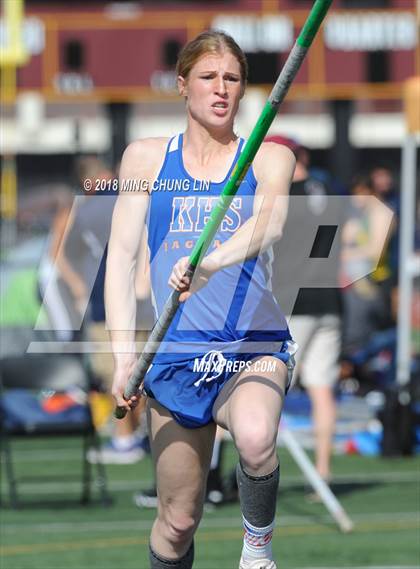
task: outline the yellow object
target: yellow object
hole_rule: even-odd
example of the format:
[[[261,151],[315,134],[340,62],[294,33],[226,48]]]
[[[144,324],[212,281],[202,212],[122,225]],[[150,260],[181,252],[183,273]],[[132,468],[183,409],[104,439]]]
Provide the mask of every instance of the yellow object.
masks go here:
[[[0,49],[0,67],[5,67],[10,66],[14,67],[21,66],[27,63],[29,59],[29,55],[25,47],[22,34],[24,13],[24,0],[2,0],[3,13],[3,17],[6,24],[6,29],[7,47]]]
[[[17,185],[16,162],[14,157],[11,156],[3,158],[3,167],[1,173],[1,193],[0,210],[1,214],[4,219],[15,219],[17,212]]]
[[[406,123],[408,132],[413,134],[420,132],[420,76],[416,76],[406,80],[404,87],[404,103]]]
[[[106,425],[112,414],[113,410],[113,400],[111,396],[106,394],[92,391],[89,395],[89,399],[91,407],[93,422],[97,430],[99,430]]]
[[[25,65],[29,60],[29,54],[26,49],[23,39],[24,0],[2,0],[2,14],[5,25],[5,47],[0,48],[0,64],[1,70],[0,93],[1,103],[15,103],[17,79],[17,67]],[[1,172],[1,181],[0,212],[3,218],[14,220],[17,214],[17,181],[16,162],[14,156],[4,157],[3,168]]]
[[[1,100],[2,104],[9,103],[14,103],[16,98],[17,68],[11,65],[9,66],[2,67],[1,72],[1,81],[0,85],[1,91]]]

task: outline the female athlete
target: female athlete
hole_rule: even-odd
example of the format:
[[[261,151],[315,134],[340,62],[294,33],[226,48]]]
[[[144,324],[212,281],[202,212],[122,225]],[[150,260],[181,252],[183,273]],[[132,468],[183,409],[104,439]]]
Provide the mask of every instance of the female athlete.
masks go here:
[[[216,425],[229,430],[239,454],[237,474],[244,529],[240,569],[276,569],[271,546],[279,476],[276,441],[282,405],[290,380],[294,347],[287,325],[270,289],[271,244],[281,236],[287,209],[287,195],[295,165],[294,155],[286,147],[271,143],[262,144],[249,171],[242,181],[210,248],[191,282],[184,275],[191,250],[235,165],[245,142],[234,133],[234,121],[247,82],[247,64],[243,52],[231,37],[219,31],[206,31],[186,45],[181,52],[177,66],[178,89],[186,104],[187,125],[184,133],[171,138],[152,138],[135,141],[125,150],[120,171],[122,190],[115,207],[108,256],[106,286],[107,319],[113,345],[115,365],[113,392],[117,405],[130,410],[138,403],[139,397],[124,400],[123,392],[136,360],[134,351],[135,291],[133,283],[136,253],[143,229],[147,227],[153,299],[158,316],[172,288],[181,291],[181,305],[145,377],[144,388],[148,396],[149,431],[156,472],[158,508],[150,539],[150,565],[152,569],[192,568],[194,555],[193,537],[200,520]],[[134,194],[124,190],[134,179],[143,190]]]

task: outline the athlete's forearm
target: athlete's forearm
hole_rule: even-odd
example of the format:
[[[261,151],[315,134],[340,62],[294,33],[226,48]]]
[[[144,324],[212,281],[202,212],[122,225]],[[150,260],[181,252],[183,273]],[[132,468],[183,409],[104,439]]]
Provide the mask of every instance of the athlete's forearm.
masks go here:
[[[128,359],[135,351],[135,336],[136,304],[134,280],[134,265],[123,253],[120,257],[116,248],[108,254],[105,288],[105,304],[107,325],[110,335],[115,363],[118,364]]]
[[[295,166],[295,159],[292,154],[287,148],[271,144],[267,147],[264,147],[263,158],[256,158],[253,165],[255,174],[258,181],[253,204],[253,215],[236,231],[234,235],[211,253],[209,257],[214,260],[220,269],[254,258],[261,252],[268,248],[276,241],[280,239],[287,214],[289,189]]]
[[[238,229],[234,235],[208,255],[208,258],[214,261],[218,265],[219,270],[255,257],[268,248],[276,241],[280,239],[282,235],[282,230],[284,221],[282,216],[273,215],[273,210],[266,209],[258,214],[252,216]]]
[[[105,304],[107,324],[111,339],[114,358],[118,365],[119,360],[126,361],[128,356],[135,353],[134,345],[135,339],[136,309],[135,276],[138,246],[141,236],[145,212],[147,208],[146,204],[142,204],[135,198],[120,196],[115,205],[110,239],[108,247],[108,251],[105,284]]]

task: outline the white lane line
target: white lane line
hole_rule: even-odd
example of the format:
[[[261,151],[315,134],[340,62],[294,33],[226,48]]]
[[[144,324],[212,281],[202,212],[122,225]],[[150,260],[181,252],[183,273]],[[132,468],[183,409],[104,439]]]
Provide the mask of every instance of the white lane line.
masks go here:
[[[418,472],[395,472],[368,474],[355,473],[353,474],[341,474],[335,475],[332,481],[332,485],[358,484],[371,483],[387,483],[418,482]],[[19,491],[25,494],[43,495],[58,492],[63,492],[79,491],[81,486],[81,482],[53,482],[43,481],[40,477],[40,481],[26,482],[23,479],[19,484]],[[108,485],[110,490],[115,492],[132,491],[138,491],[142,488],[149,487],[151,483],[151,478],[144,478],[133,481],[117,480],[109,481]],[[297,484],[302,484],[305,480],[302,475],[290,476],[282,476],[280,490],[284,489],[288,486],[294,486]],[[3,491],[7,490],[6,482],[3,478],[3,482],[0,487]],[[78,477],[81,473],[74,472],[70,476]]]
[[[110,532],[133,530],[133,532],[150,530],[153,520],[117,520],[97,522],[60,522],[56,521],[49,523],[30,523],[14,524],[2,523],[1,527],[2,533],[14,534],[18,531],[26,533],[59,533],[64,532],[79,533],[99,531]],[[379,514],[363,513],[351,513],[353,520],[357,523],[377,523],[396,519],[400,522],[416,522],[420,523],[420,512],[384,512]],[[312,526],[321,523],[332,523],[330,516],[325,515],[315,516],[277,516],[276,525],[280,527],[300,525]],[[230,517],[212,517],[209,512],[200,524],[200,529],[235,528],[242,528],[240,516]]]

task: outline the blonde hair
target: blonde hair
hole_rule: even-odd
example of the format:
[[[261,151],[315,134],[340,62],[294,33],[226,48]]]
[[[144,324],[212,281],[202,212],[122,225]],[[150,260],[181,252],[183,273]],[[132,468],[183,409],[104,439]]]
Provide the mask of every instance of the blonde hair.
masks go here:
[[[248,75],[248,64],[244,53],[239,46],[231,36],[222,31],[216,30],[208,30],[201,33],[194,39],[186,44],[181,51],[179,55],[176,70],[177,75],[187,79],[192,68],[200,57],[208,53],[213,53],[220,54],[226,50],[230,52],[235,56],[239,63],[240,67],[242,85],[245,87]]]

